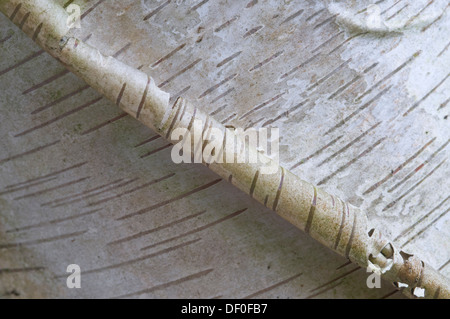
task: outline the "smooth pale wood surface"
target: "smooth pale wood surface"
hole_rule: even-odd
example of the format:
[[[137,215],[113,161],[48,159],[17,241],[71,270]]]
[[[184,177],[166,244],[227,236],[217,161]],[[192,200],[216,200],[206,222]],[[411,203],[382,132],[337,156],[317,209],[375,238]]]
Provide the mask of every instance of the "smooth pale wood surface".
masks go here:
[[[366,271],[348,263],[222,180],[201,165],[173,165],[167,143],[96,93],[40,49],[6,18],[1,15],[0,54],[1,109],[0,214],[0,294],[4,297],[219,297],[305,298],[310,297],[383,297],[395,291],[384,282],[383,289],[366,289]],[[237,126],[279,126],[282,132],[281,162],[303,178],[368,211],[371,221],[407,250],[412,250],[449,276],[448,162],[448,68],[448,19],[446,14],[429,26],[399,34],[356,36],[339,27],[323,2],[293,1],[288,6],[275,1],[228,2],[211,0],[179,5],[163,1],[75,1],[83,6],[82,28],[74,33],[106,53],[148,73],[175,98],[181,94],[193,100],[226,124]],[[68,290],[65,285],[65,268],[74,262],[82,268],[82,290]],[[406,5],[385,0],[380,6],[389,17]],[[418,0],[401,11],[412,17],[428,4]],[[120,222],[116,219],[145,207],[153,207],[150,213]],[[443,3],[438,1],[426,10],[445,10]]]

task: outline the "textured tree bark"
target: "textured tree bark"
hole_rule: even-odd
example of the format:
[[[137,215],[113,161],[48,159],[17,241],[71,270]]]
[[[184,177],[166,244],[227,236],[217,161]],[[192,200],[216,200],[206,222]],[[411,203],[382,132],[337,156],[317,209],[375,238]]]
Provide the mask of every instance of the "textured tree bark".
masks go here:
[[[396,248],[392,241],[388,240],[377,230],[370,226],[366,214],[355,207],[303,180],[280,165],[276,174],[261,174],[262,164],[241,163],[212,163],[206,165],[213,171],[308,234],[323,244],[362,267],[368,267],[400,287],[408,287],[401,290],[407,295],[413,298],[415,289],[419,288],[424,289],[426,298],[450,298],[450,283],[447,279],[414,255],[410,255]],[[234,135],[223,125],[183,98],[178,98],[172,106],[169,102],[170,95],[157,87],[154,80],[141,71],[126,65],[114,58],[105,56],[79,39],[68,37],[67,16],[64,10],[53,2],[41,0],[33,2],[1,0],[0,5],[1,11],[13,20],[17,25],[43,48],[86,82],[129,114],[151,128],[163,137],[174,143],[179,140],[171,140],[171,133],[178,128],[193,128],[208,133],[210,128],[220,129],[227,138]],[[256,156],[260,156],[260,152],[255,149],[249,149]],[[205,126],[194,127],[200,123],[194,120],[200,120]],[[264,162],[271,162],[270,158],[266,157]],[[126,214],[123,218],[132,217]]]

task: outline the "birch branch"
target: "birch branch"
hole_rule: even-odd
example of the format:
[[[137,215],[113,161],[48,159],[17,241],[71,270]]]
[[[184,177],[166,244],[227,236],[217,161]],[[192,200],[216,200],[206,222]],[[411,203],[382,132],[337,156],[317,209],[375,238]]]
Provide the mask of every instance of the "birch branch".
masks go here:
[[[371,269],[398,287],[405,294],[410,297],[417,295],[417,289],[424,289],[424,298],[450,298],[450,281],[416,256],[399,250],[378,230],[371,227],[365,213],[353,206],[301,179],[257,150],[250,148],[249,155],[264,159],[258,163],[204,163],[213,171],[323,244],[362,267]],[[224,144],[235,137],[235,133],[224,126],[183,98],[178,98],[173,106],[169,105],[169,94],[159,89],[152,78],[146,74],[123,63],[112,57],[105,56],[96,49],[73,37],[68,37],[67,15],[64,9],[51,0],[22,1],[18,0],[0,0],[0,10],[45,50],[91,86],[131,115],[173,143],[179,141],[171,138],[171,133],[181,127],[208,133],[212,129],[220,130],[225,137]],[[275,174],[261,174],[261,170],[268,165],[277,165]],[[240,155],[234,149],[224,148],[223,157]]]

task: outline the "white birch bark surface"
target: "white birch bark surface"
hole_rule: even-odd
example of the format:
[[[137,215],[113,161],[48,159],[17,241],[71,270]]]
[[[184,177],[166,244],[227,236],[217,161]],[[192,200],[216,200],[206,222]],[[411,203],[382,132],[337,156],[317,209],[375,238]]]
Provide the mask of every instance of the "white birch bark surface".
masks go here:
[[[391,238],[398,247],[417,254],[444,274],[450,275],[448,147],[450,132],[448,121],[449,82],[449,22],[446,1],[379,1],[382,19],[391,27],[367,28],[361,11],[368,3],[347,7],[336,1],[319,2],[297,1],[286,4],[276,1],[229,2],[212,0],[195,3],[170,1],[73,1],[82,7],[81,28],[71,33],[94,47],[152,76],[160,87],[171,94],[173,101],[182,94],[224,123],[238,127],[278,126],[282,134],[281,163],[298,175],[367,212],[371,223]],[[366,288],[367,270],[355,266],[313,240],[200,165],[172,164],[168,143],[124,113],[45,53],[5,17],[0,17],[1,144],[0,171],[1,195],[0,292],[3,296],[128,297],[371,297],[396,297],[395,289],[384,282],[381,289]],[[76,263],[82,267],[82,290],[68,290],[65,285],[67,265]],[[148,207],[150,212],[123,221],[119,218]]]

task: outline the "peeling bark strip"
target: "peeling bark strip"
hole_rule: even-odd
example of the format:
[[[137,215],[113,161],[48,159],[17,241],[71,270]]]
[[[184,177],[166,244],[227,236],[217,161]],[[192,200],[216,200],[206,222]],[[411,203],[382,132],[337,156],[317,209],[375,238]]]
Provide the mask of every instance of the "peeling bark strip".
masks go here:
[[[362,267],[368,267],[392,282],[405,284],[409,287],[401,291],[413,298],[415,288],[419,287],[425,290],[425,298],[450,298],[450,281],[415,256],[399,250],[377,230],[370,227],[366,215],[355,207],[344,203],[337,205],[334,197],[300,178],[266,157],[267,164],[257,163],[211,163],[208,167],[224,179],[228,179],[237,187],[268,207],[272,207],[275,212],[322,243]],[[188,127],[204,132],[207,127],[198,123],[208,123],[208,128],[215,128],[228,133],[224,135],[234,139],[235,135],[214,119],[180,97],[171,108],[169,103],[170,95],[157,87],[152,79],[144,73],[125,64],[112,57],[106,57],[94,48],[75,38],[67,38],[67,13],[53,1],[42,0],[36,1],[5,0],[0,2],[0,10],[17,24],[45,50],[106,97],[117,103],[128,113],[171,141],[170,131]],[[154,205],[118,218],[123,219],[133,218],[213,186],[222,180],[218,179]],[[79,236],[85,231],[31,241],[0,244],[0,248],[9,248],[46,243]],[[418,56],[418,52],[358,97],[360,100],[397,73]],[[30,130],[40,128],[97,102],[99,98]],[[195,242],[194,240],[125,263],[137,262]],[[235,76],[233,74],[204,92],[200,98],[209,94]],[[263,174],[262,170],[269,164],[277,166],[278,170],[276,174]],[[242,213],[245,209],[194,230],[196,232],[228,218]],[[387,91],[389,87],[349,116],[351,117],[361,111]],[[316,54],[287,73],[283,77],[293,74],[304,65],[316,58]],[[174,75],[160,86],[165,85],[201,60],[197,61]],[[86,272],[91,273],[118,267],[121,263]],[[314,26],[318,28],[336,18],[332,16]],[[235,150],[226,148],[224,153],[236,157]],[[247,32],[246,36],[252,35],[262,28],[257,27]],[[379,144],[380,140],[360,155],[363,156]],[[360,157],[357,157],[334,173],[338,173]],[[251,154],[258,154],[257,149],[250,149]],[[17,134],[22,136],[30,131]],[[142,248],[150,249],[153,245]],[[38,24],[40,31],[36,33]]]

